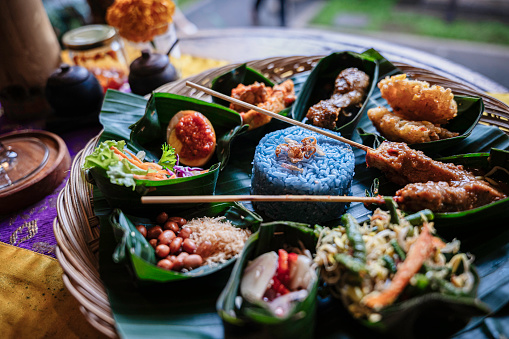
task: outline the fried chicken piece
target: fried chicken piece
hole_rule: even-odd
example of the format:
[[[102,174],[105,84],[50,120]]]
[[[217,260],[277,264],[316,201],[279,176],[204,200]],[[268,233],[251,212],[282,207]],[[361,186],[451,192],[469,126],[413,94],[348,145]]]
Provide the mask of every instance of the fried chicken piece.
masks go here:
[[[428,121],[437,124],[443,124],[456,116],[457,112],[457,104],[450,89],[446,89],[440,86],[434,85],[430,87],[430,84],[424,81],[406,80],[406,74],[401,74],[390,77],[387,77],[378,83],[382,96],[389,104],[392,108],[394,113],[409,120]]]
[[[254,129],[270,122],[272,118],[266,114],[260,113],[254,110],[250,110],[245,113],[240,113],[244,124],[249,124],[249,130]],[[285,108],[284,100],[284,96],[282,91],[275,91],[272,95],[268,97],[266,101],[258,104],[257,106],[275,113],[278,113]]]
[[[453,164],[436,161],[427,156],[421,151],[414,150],[408,147],[405,143],[390,142],[384,141],[377,149],[368,151],[366,155],[366,162],[367,166],[376,168],[384,172],[388,179],[395,183],[403,186],[409,183],[413,183],[433,181],[472,181],[476,178],[461,166],[457,166]]]
[[[378,107],[368,110],[368,117],[376,128],[378,132],[386,138],[392,141],[404,142],[412,144],[421,143],[450,138],[459,135],[459,133],[451,132],[428,121],[410,121],[402,118],[389,111],[386,107]]]
[[[240,83],[236,88],[232,89],[231,97],[248,103],[256,106],[260,103],[267,101],[268,97],[272,94],[272,88],[266,87],[264,83],[255,82],[254,84],[246,86]],[[240,113],[249,111],[242,106],[231,103],[230,108]]]
[[[273,92],[280,91],[283,93],[283,96],[285,107],[287,107],[293,103],[296,99],[295,94],[294,85],[293,81],[289,79],[280,84],[273,87]]]
[[[360,92],[361,96],[364,96],[365,92],[369,85],[369,77],[365,72],[361,71],[356,68],[347,68],[342,71],[338,76],[335,81],[335,89],[334,94],[344,94],[349,92],[356,91]]]
[[[234,89],[232,89],[232,97],[270,111],[274,113],[278,113],[295,101],[294,85],[292,80],[287,80],[279,85],[275,85],[274,88],[266,87],[265,84],[256,82],[254,84],[247,86],[240,84]],[[231,103],[230,108],[240,113],[244,124],[249,124],[249,130],[251,130],[261,126],[271,121],[271,117],[253,110],[249,110],[239,105]]]
[[[480,180],[461,182],[456,181],[448,182],[434,182],[430,181],[425,183],[412,183],[397,191],[394,199],[403,210],[414,212],[424,209],[429,209],[435,212],[452,212],[468,210],[488,204],[506,197],[504,194],[498,191],[485,182]]]

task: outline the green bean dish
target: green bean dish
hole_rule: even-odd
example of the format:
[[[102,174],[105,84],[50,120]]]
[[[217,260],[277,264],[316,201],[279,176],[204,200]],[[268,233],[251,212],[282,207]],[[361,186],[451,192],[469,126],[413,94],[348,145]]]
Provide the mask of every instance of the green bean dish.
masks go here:
[[[460,242],[456,240],[446,243],[435,235],[434,225],[423,217],[422,221],[416,222],[419,218],[415,215],[407,219],[403,218],[399,210],[396,219],[389,213],[378,208],[368,221],[361,225],[349,214],[344,215],[342,219],[343,226],[322,229],[318,243],[315,261],[321,268],[321,275],[333,296],[340,299],[354,317],[373,324],[382,321],[384,309],[396,303],[418,296],[434,292],[457,297],[474,297],[478,280],[472,265],[474,259],[471,255],[459,252]]]

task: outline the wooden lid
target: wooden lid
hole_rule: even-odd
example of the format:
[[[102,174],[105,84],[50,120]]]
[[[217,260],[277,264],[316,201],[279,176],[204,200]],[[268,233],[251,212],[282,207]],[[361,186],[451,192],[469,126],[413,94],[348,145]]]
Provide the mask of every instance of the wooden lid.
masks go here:
[[[60,137],[52,133],[44,131],[17,131],[0,136],[0,142],[7,148],[11,147],[11,152],[17,152],[17,157],[12,166],[12,172],[7,171],[11,184],[5,185],[6,181],[1,172],[0,189],[0,214],[5,214],[13,212],[38,201],[54,191],[66,177],[71,161],[69,152],[65,143]]]

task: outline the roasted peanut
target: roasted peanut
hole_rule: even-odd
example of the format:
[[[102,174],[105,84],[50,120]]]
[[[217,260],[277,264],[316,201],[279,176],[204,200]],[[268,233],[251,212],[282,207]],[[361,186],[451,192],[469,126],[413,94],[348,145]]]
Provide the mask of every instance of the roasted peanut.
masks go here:
[[[158,267],[168,270],[172,270],[172,269],[174,266],[173,262],[167,259],[161,259],[157,264]]]
[[[190,254],[194,254],[197,248],[197,247],[193,240],[192,240],[188,238],[184,240],[183,243],[182,247],[184,251]]]
[[[189,238],[192,233],[192,230],[188,227],[183,227],[180,231],[178,235],[184,239],[185,239]]]
[[[196,254],[192,254],[183,259],[184,266],[185,268],[190,270],[199,267],[203,262],[203,261],[202,257]]]
[[[170,230],[174,232],[176,235],[180,230],[180,229],[177,222],[172,221],[168,221],[164,223],[164,229],[166,230]]]
[[[155,252],[158,257],[163,258],[167,257],[170,253],[170,249],[168,245],[162,244],[160,244],[155,248]]]
[[[147,236],[147,230],[145,226],[143,225],[140,225],[136,226],[136,228],[143,236],[144,237],[146,238]]]
[[[161,227],[159,226],[155,226],[147,230],[147,238],[150,239],[157,239],[159,236],[163,231]]]
[[[212,248],[212,245],[210,241],[204,241],[197,248],[195,253],[199,255],[203,258],[205,258],[209,256]]]
[[[161,212],[156,218],[156,222],[159,224],[164,224],[168,219],[168,214],[165,212]]]
[[[158,238],[158,243],[160,244],[169,245],[176,236],[174,232],[170,230],[164,230]]]
[[[171,217],[167,219],[169,220],[167,221],[172,221],[177,223],[179,227],[181,227],[187,223],[187,220],[183,218],[179,217]]]
[[[157,239],[150,239],[149,242],[151,246],[155,249],[157,246]]]
[[[175,237],[177,238],[173,239],[170,245],[170,250],[172,254],[174,254],[178,252],[181,248],[183,240],[183,239],[179,237]]]

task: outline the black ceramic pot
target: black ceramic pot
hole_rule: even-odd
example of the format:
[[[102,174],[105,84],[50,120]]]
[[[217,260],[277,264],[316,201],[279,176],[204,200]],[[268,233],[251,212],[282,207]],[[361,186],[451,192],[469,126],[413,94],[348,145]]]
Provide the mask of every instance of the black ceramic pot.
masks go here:
[[[174,66],[170,63],[167,55],[155,53],[152,53],[148,50],[143,50],[142,55],[131,63],[128,81],[132,92],[139,95],[145,95],[150,93],[157,88],[169,82],[177,80],[178,76]]]
[[[104,95],[102,87],[94,75],[84,67],[78,66],[70,66],[67,64],[62,64],[59,69],[52,73],[47,82],[45,93],[47,99],[57,116],[66,117],[73,117],[98,113],[100,109]]]

